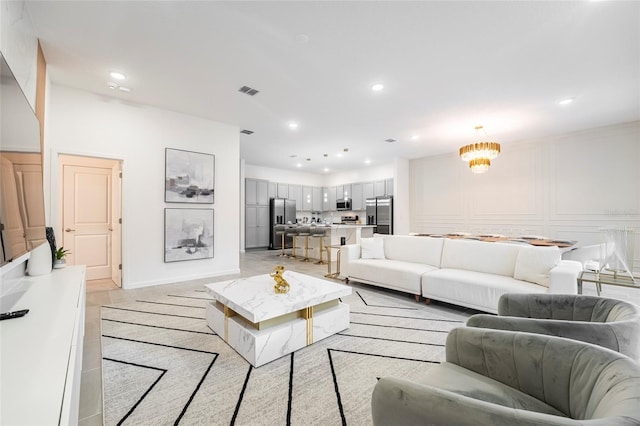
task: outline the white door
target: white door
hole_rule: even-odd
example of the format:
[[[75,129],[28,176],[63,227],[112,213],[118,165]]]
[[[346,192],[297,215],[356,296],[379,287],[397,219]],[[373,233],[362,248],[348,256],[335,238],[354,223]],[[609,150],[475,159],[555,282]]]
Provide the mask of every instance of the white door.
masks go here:
[[[120,270],[120,183],[120,162],[115,160],[60,155],[62,183],[62,206],[63,246],[71,252],[67,256],[67,264],[87,265],[87,280],[104,279],[112,279],[116,284],[121,285]]]

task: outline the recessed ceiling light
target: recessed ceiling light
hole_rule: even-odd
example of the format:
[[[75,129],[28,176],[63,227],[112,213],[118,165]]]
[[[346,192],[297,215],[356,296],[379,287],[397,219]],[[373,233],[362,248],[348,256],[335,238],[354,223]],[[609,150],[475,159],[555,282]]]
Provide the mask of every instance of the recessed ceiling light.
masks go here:
[[[349,150],[349,148],[345,148],[344,147],[343,152],[348,152]]]
[[[396,142],[396,140],[392,138],[388,138],[390,139],[385,139],[385,142],[391,143]]]
[[[302,165],[301,163],[297,163],[296,166],[297,167],[299,168],[303,166]]]
[[[376,83],[372,85],[371,86],[371,90],[376,92],[380,91],[384,89],[384,85],[381,83]]]
[[[324,168],[323,170],[324,172],[328,172],[330,170],[328,168]]]
[[[371,163],[371,160],[368,159],[364,161],[365,165],[366,163],[367,165]]]
[[[120,91],[128,93],[131,92],[131,89],[127,87],[120,86],[119,89]]]
[[[412,135],[411,138],[411,140],[415,140],[414,141],[418,139],[420,137],[417,135]]]
[[[311,158],[306,158],[306,161],[311,161]]]
[[[343,156],[343,155],[344,154],[340,152],[335,155],[340,158]]]
[[[567,98],[558,102],[559,105],[567,105],[572,103],[574,99],[572,98]]]
[[[324,158],[328,157],[328,154],[324,153],[326,154],[323,154],[323,157],[326,157]]]
[[[110,74],[111,77],[117,80],[122,80],[126,79],[126,76],[122,73],[114,71],[110,72]]]
[[[288,125],[289,128],[293,130],[297,129],[298,127],[298,123],[294,122],[289,122]]]

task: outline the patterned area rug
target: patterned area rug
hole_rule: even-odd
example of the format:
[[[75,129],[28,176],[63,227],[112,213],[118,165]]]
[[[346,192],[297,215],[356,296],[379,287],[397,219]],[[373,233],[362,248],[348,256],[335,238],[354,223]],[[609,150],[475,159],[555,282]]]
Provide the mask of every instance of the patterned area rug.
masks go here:
[[[127,424],[134,425],[193,425],[371,425],[370,398],[379,377],[390,375],[409,378],[419,377],[432,366],[444,360],[444,344],[448,331],[463,323],[430,312],[429,307],[409,301],[403,302],[378,291],[354,287],[352,295],[341,300],[351,306],[351,325],[347,330],[258,368],[253,368],[205,324],[205,306],[211,299],[204,290],[181,294],[169,294],[162,298],[102,307],[102,361],[105,425]]]

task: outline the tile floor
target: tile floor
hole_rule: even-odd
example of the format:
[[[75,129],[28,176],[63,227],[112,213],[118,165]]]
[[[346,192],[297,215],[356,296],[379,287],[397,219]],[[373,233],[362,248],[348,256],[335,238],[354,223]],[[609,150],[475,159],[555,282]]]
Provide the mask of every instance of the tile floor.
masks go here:
[[[201,279],[185,282],[128,290],[124,290],[118,287],[110,280],[97,280],[87,282],[87,295],[84,346],[79,417],[81,426],[102,425],[102,390],[100,324],[100,306],[133,301],[142,297],[158,297],[172,292],[202,289],[206,283],[247,276],[270,273],[276,264],[282,264],[287,269],[323,278],[327,271],[327,265],[317,265],[312,262],[302,262],[298,259],[280,258],[277,251],[261,250],[252,250],[240,255],[240,274]],[[441,314],[457,319],[464,320],[475,311],[468,309],[442,304],[429,305]],[[390,291],[389,294],[410,301],[414,299],[412,295]],[[335,272],[335,261],[331,268]]]

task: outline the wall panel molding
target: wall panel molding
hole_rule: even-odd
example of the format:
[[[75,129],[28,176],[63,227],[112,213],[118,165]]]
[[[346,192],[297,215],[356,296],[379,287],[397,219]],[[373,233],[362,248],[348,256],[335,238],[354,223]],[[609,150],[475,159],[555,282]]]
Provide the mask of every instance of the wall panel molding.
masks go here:
[[[503,152],[493,163],[489,171],[483,175],[473,175],[455,153],[410,160],[410,232],[443,233],[460,231],[511,234],[541,234],[552,238],[578,240],[578,245],[596,244],[602,241],[603,236],[599,229],[608,226],[628,226],[635,229],[635,269],[640,271],[640,160],[640,121],[636,121],[503,146]]]

